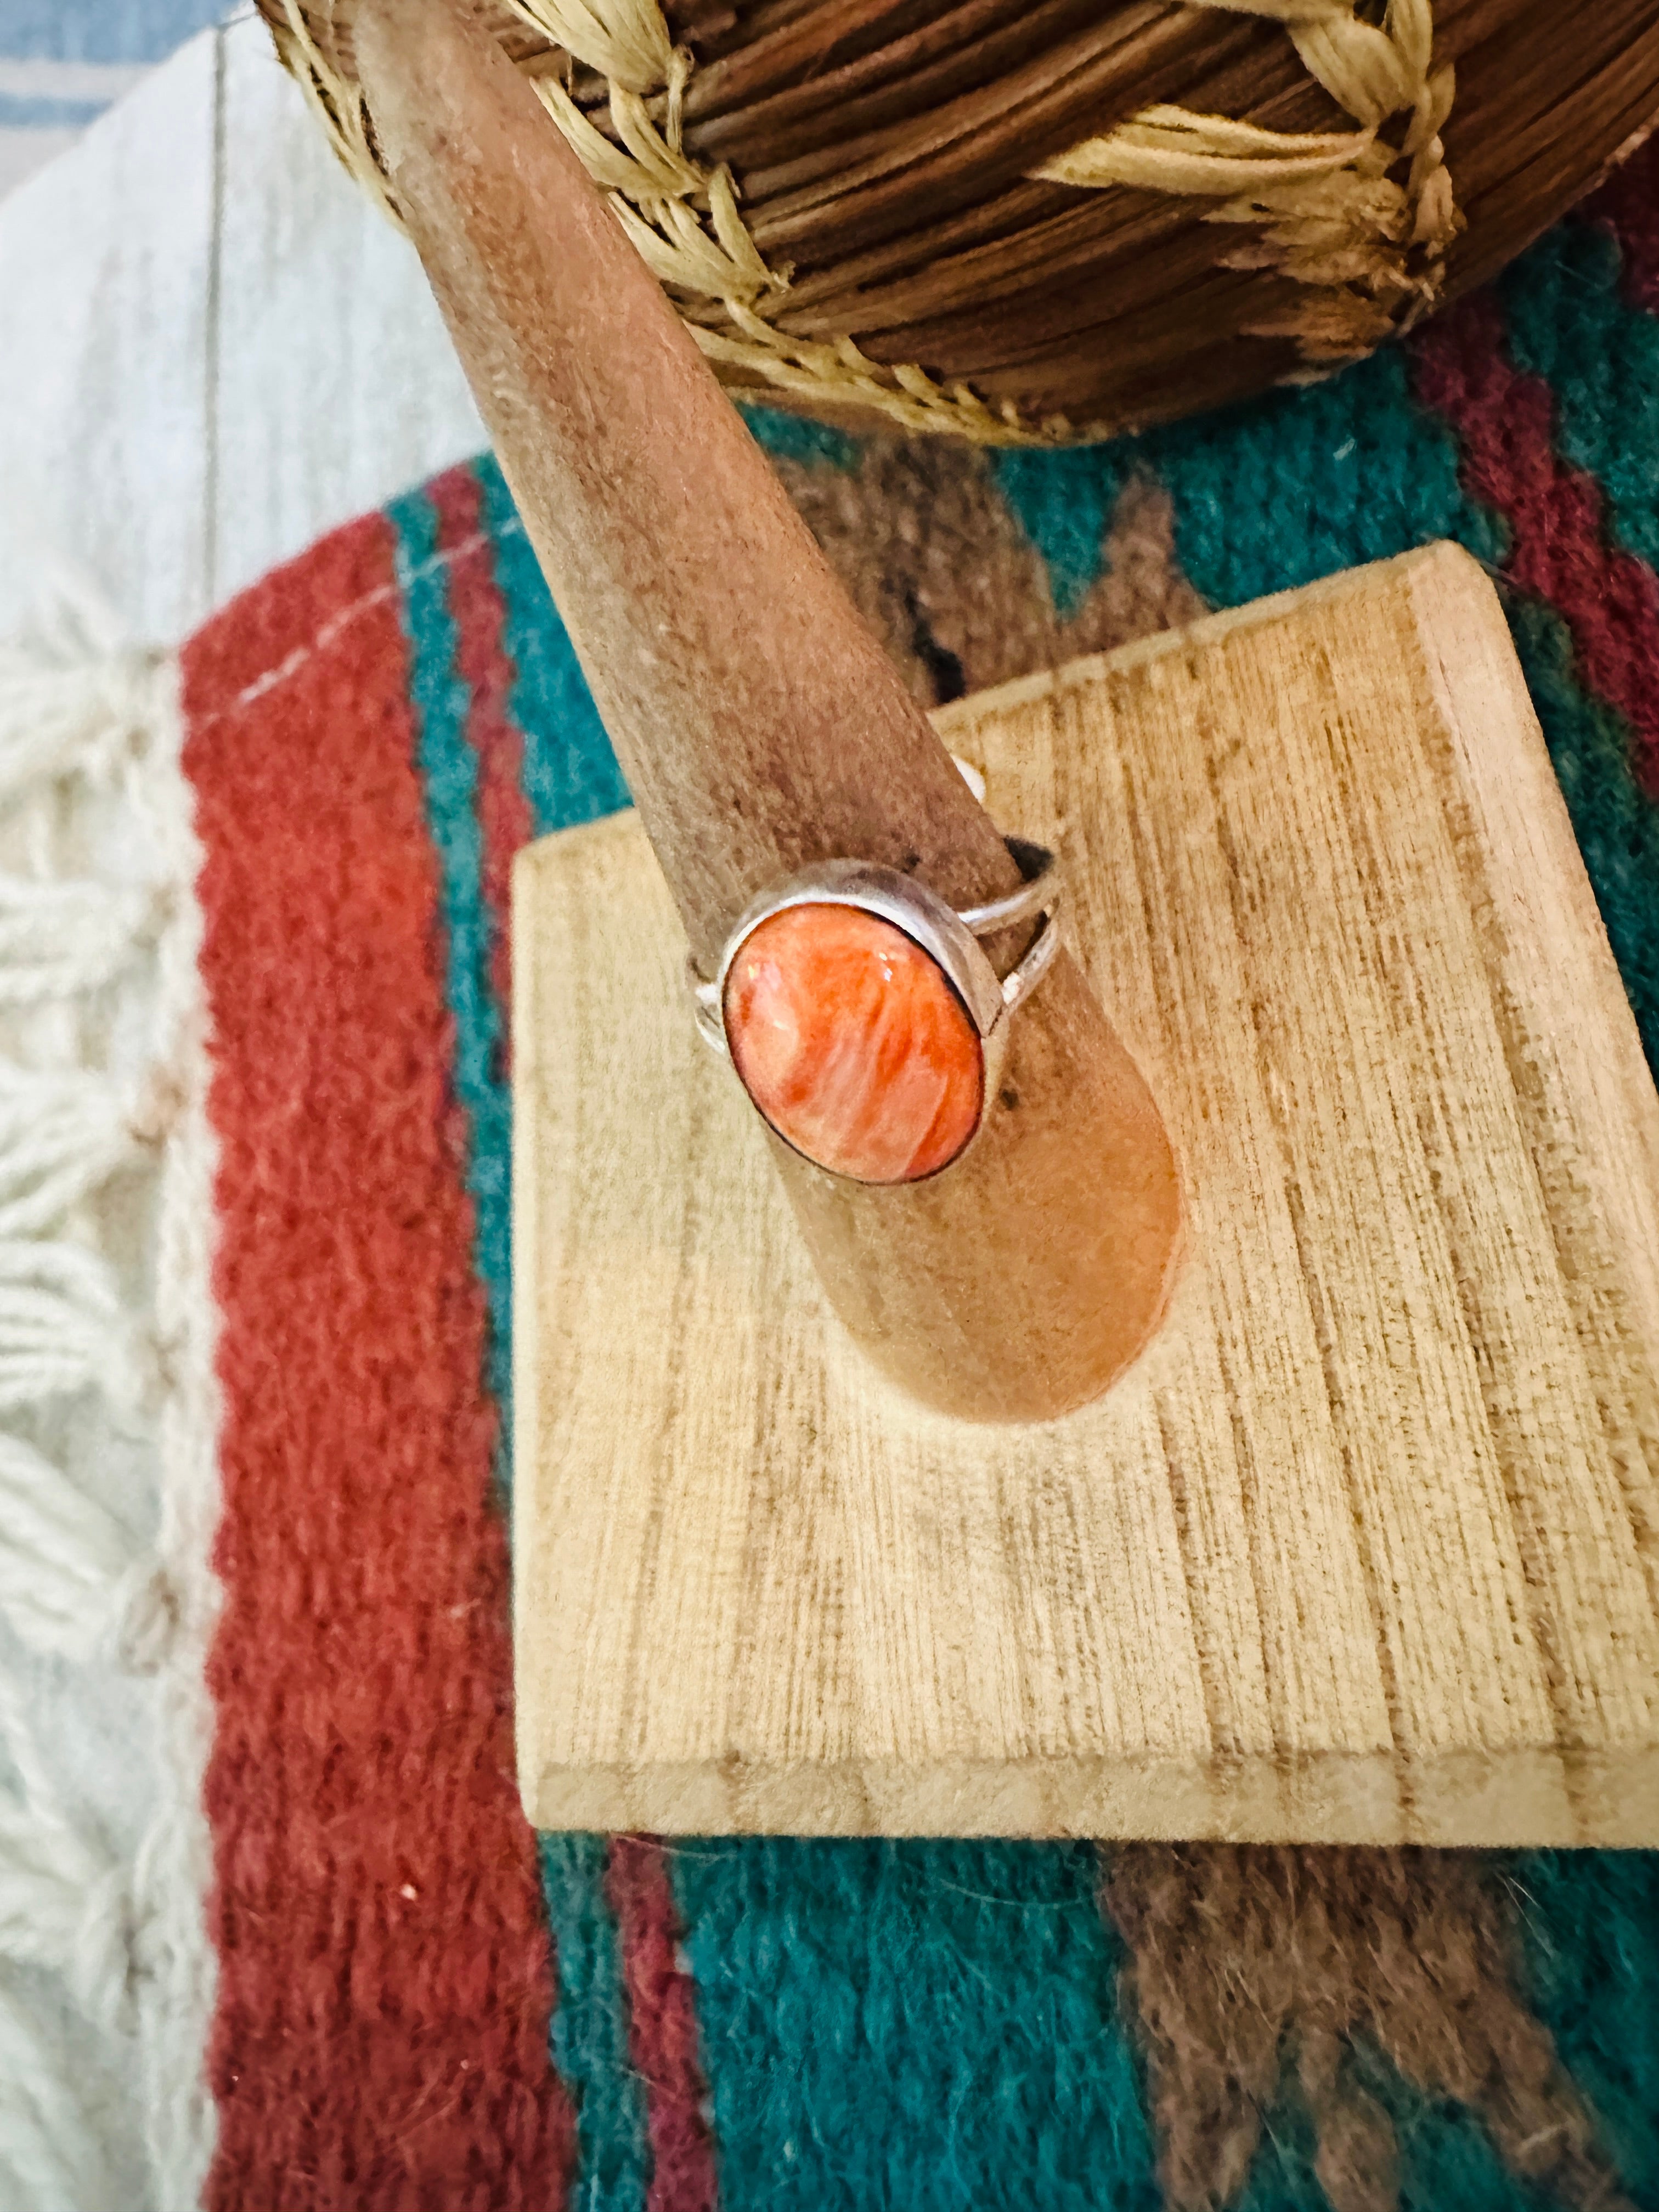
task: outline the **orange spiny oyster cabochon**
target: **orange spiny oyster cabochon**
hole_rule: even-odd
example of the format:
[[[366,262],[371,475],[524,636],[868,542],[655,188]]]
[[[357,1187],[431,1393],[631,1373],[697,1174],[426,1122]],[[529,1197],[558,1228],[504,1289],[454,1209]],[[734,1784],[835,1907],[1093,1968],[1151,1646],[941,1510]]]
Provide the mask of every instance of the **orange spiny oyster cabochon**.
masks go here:
[[[892,1184],[919,1180],[944,1168],[964,1149],[980,1123],[985,1079],[982,1046],[974,1023],[936,960],[895,925],[853,905],[825,902],[791,907],[760,922],[744,941],[727,971],[722,1014],[732,1063],[759,1112],[790,1145],[822,1167],[864,1182]]]

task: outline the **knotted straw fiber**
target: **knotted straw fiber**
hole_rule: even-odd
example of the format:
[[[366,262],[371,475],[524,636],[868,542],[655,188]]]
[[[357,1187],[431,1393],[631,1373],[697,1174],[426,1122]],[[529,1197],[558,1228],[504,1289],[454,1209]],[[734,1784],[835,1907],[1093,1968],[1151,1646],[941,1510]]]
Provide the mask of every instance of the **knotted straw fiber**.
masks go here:
[[[1132,426],[1277,380],[1304,380],[1371,350],[1525,241],[1540,192],[1553,214],[1659,106],[1659,0],[1609,0],[1574,32],[1576,88],[1565,92],[1536,67],[1562,19],[1538,0],[1443,0],[1439,47],[1430,1],[1216,0],[1091,7],[1074,35],[1077,0],[1024,11],[1000,0],[879,9],[863,0],[708,9],[707,1],[618,0],[484,0],[483,20],[527,76],[724,380],[811,410],[878,416],[908,430],[947,430],[985,444],[1056,444]],[[283,57],[306,88],[342,159],[396,221],[398,212],[352,65],[346,0],[324,17],[311,0],[261,0]],[[1467,222],[1443,135],[1458,93],[1450,47],[1460,50],[1484,87],[1473,177],[1483,232],[1467,276],[1448,264]],[[1503,112],[1506,54],[1516,66],[1515,127],[1494,146],[1487,135]]]

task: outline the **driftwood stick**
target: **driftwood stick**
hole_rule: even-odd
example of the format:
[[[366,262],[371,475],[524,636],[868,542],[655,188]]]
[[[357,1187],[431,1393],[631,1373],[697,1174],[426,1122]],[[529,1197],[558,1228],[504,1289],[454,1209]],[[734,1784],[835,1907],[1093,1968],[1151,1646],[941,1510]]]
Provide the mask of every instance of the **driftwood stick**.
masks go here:
[[[958,906],[1000,895],[1019,880],[1002,840],[839,586],[776,478],[585,172],[500,48],[451,0],[361,0],[352,21],[360,77],[393,187],[700,963],[711,963],[731,923],[755,894],[803,864],[842,856],[908,870]],[[1177,1182],[1162,1121],[1130,1058],[1064,955],[1015,1025],[998,1100],[975,1148],[939,1181],[878,1190],[829,1177],[774,1140],[778,1166],[829,1292],[848,1324],[895,1378],[942,1408],[979,1418],[1042,1418],[1095,1396],[1147,1340],[1162,1309],[1180,1227]],[[1001,967],[1020,947],[990,945]]]

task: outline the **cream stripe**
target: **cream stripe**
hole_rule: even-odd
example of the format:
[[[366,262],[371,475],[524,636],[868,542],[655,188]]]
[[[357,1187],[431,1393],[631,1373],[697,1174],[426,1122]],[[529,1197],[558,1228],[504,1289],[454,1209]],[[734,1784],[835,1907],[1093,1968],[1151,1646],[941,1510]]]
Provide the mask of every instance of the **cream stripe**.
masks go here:
[[[125,95],[149,72],[144,65],[75,62],[31,58],[0,58],[0,97],[107,103]]]

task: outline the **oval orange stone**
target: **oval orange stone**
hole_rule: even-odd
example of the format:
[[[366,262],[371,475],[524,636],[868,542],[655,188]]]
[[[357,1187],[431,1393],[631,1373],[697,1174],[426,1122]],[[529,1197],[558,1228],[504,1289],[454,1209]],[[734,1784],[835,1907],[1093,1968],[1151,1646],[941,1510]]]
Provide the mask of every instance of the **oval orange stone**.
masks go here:
[[[982,1045],[969,1016],[935,960],[896,927],[859,908],[824,902],[787,908],[760,923],[744,940],[728,972],[724,995],[724,1025],[733,1063],[757,1109],[788,1143],[823,1168],[869,1183],[899,1183],[927,1176],[951,1161],[965,1146],[981,1119],[984,1076]]]

